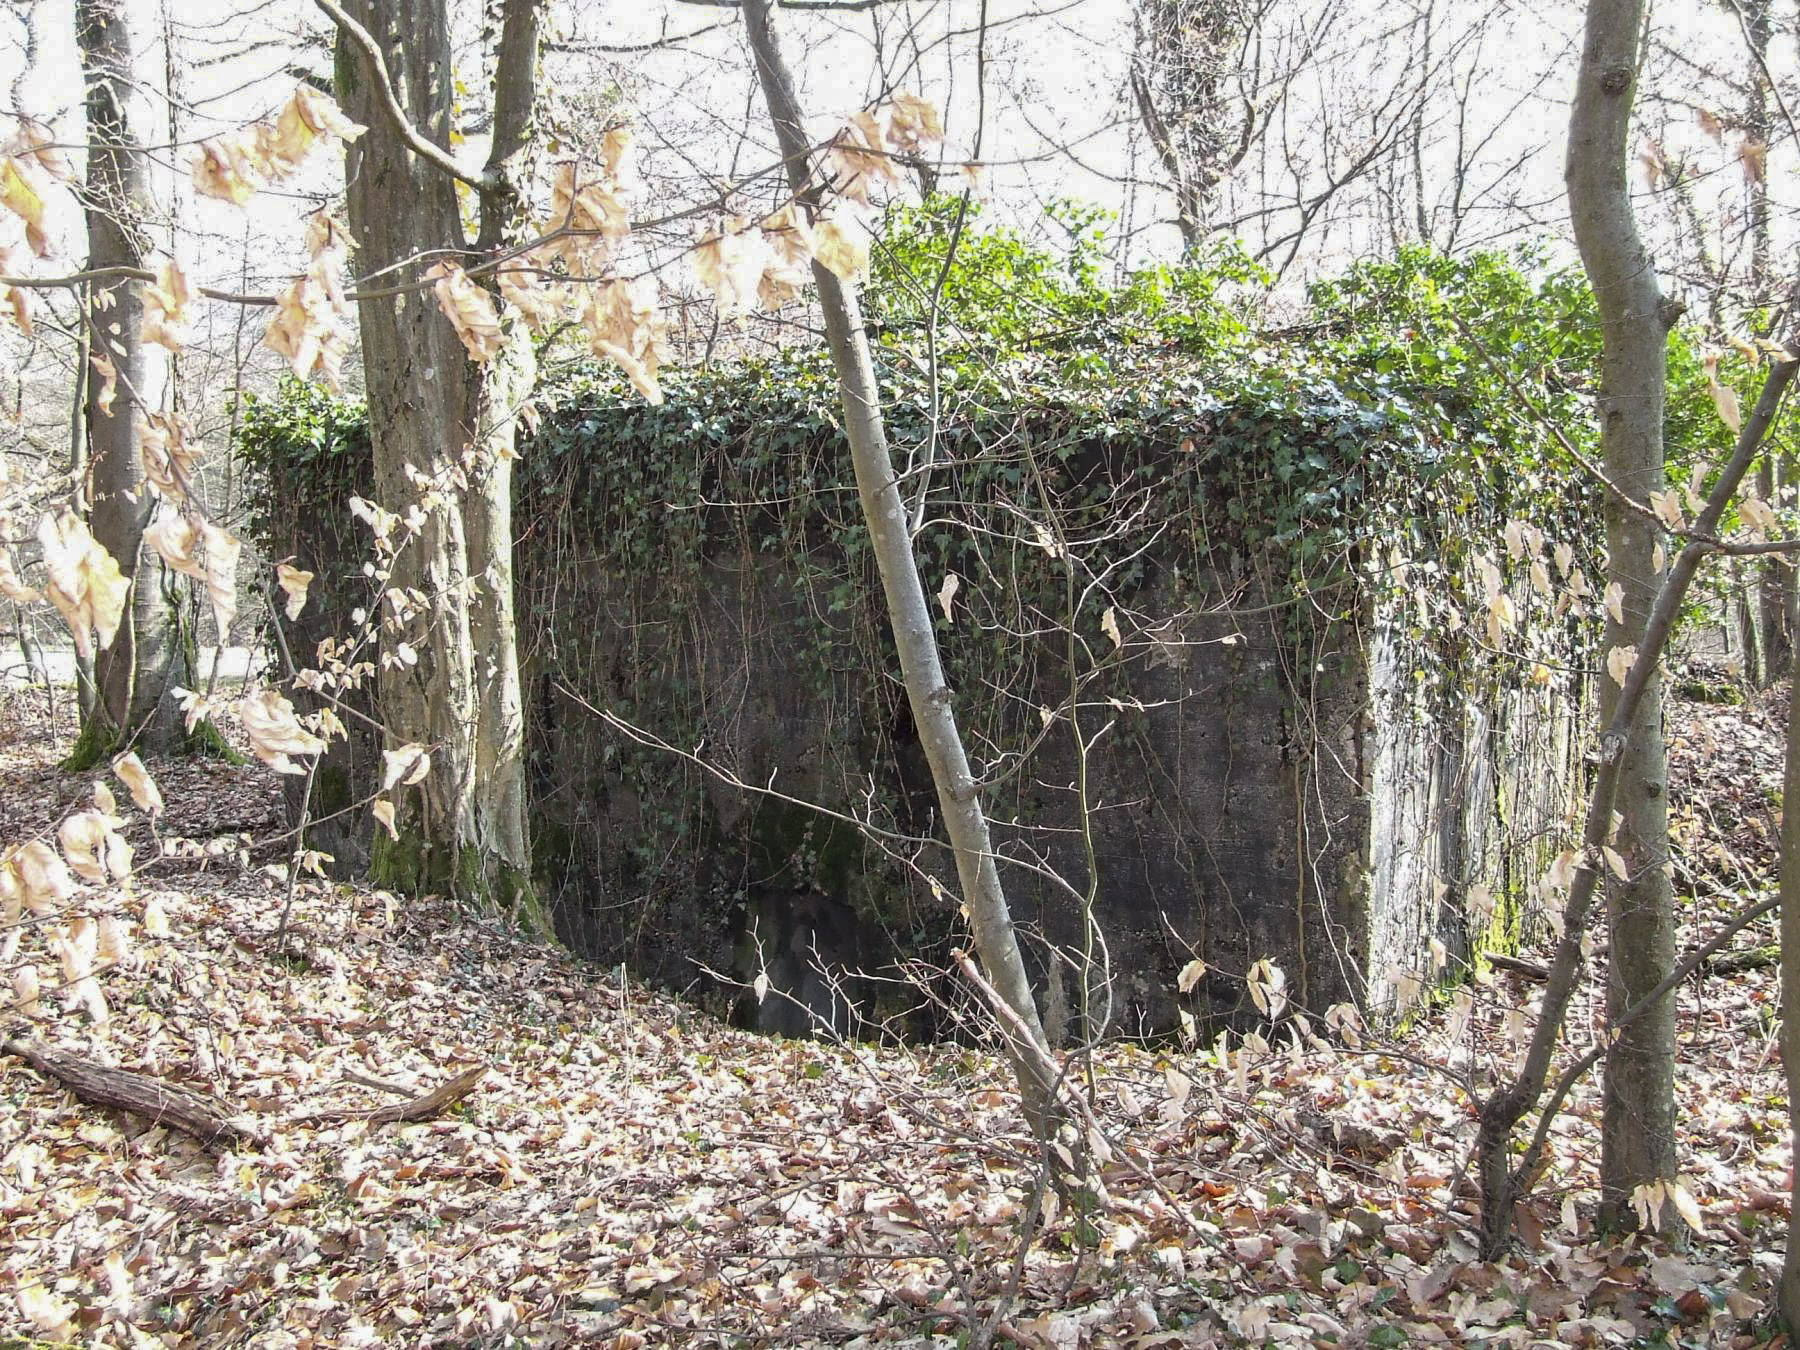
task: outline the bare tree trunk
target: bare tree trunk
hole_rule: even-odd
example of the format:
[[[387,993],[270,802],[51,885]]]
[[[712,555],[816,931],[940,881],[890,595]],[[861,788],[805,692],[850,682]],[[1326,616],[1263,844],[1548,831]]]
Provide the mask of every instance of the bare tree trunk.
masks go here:
[[[529,882],[518,670],[511,593],[510,479],[505,464],[521,381],[528,392],[531,372],[514,358],[498,391],[472,363],[429,289],[358,302],[378,497],[384,508],[404,515],[418,505],[423,522],[396,557],[389,587],[414,588],[430,599],[423,611],[386,629],[383,651],[395,657],[408,642],[417,662],[383,661],[378,702],[390,741],[425,744],[432,752],[431,773],[400,803],[399,839],[376,838],[371,871],[378,880],[411,892],[446,890],[469,902],[518,904],[528,921],[539,922]],[[464,246],[455,180],[411,151],[376,83],[379,76],[354,38],[341,33],[337,65],[340,99],[348,114],[369,128],[347,154],[348,208],[363,272],[395,268],[410,276],[421,256]],[[344,9],[379,45],[401,114],[415,131],[441,147],[449,144],[452,59],[445,0],[351,0]],[[534,81],[527,79],[521,128],[527,126]],[[535,20],[524,28],[535,48]]]
[[[1604,326],[1599,406],[1603,460],[1610,480],[1639,504],[1666,487],[1663,447],[1667,335],[1678,312],[1664,300],[1638,230],[1628,188],[1629,140],[1644,21],[1644,0],[1589,0],[1566,168],[1575,236]],[[1633,715],[1619,764],[1614,849],[1625,860],[1630,880],[1606,880],[1610,946],[1607,997],[1609,1016],[1617,1016],[1657,986],[1674,961],[1675,925],[1667,862],[1666,760],[1660,679],[1653,671]],[[1676,1175],[1673,1105],[1675,1001],[1667,997],[1624,1030],[1607,1058],[1603,1099],[1602,1212],[1612,1222],[1629,1222],[1634,1188]],[[1654,557],[1662,533],[1655,522],[1609,495],[1605,512],[1610,581],[1623,587],[1621,618],[1607,622],[1608,647],[1637,646],[1661,581]],[[1610,720],[1621,692],[1611,681],[1602,681],[1601,720]]]
[[[1793,804],[1800,803],[1800,697],[1791,692],[1786,733],[1784,787],[1779,876],[1781,959],[1780,967],[1783,1008],[1789,1010],[1782,1023],[1781,1050],[1789,1097],[1790,1128],[1796,1157],[1800,1157],[1800,1017],[1791,1011],[1800,1008],[1800,808]],[[1778,1311],[1791,1336],[1800,1332],[1800,1223],[1790,1223],[1778,1296]],[[1800,1169],[1796,1169],[1792,1183],[1793,1213],[1800,1213]]]
[[[1764,687],[1788,675],[1793,656],[1792,618],[1796,595],[1795,572],[1790,558],[1772,555],[1761,564],[1758,593],[1761,647],[1757,684]],[[1767,147],[1773,134],[1769,89],[1765,81],[1773,29],[1769,0],[1738,0],[1737,8],[1750,49],[1746,66],[1745,137]],[[1771,205],[1767,171],[1747,182],[1751,304],[1756,311],[1765,311],[1775,302],[1772,257]],[[1791,458],[1770,452],[1758,468],[1758,493],[1764,500],[1781,505],[1793,486],[1794,468]],[[1766,312],[1752,317],[1756,332],[1763,333],[1767,324]]]
[[[484,844],[522,878],[529,875],[524,748],[524,711],[516,635],[512,546],[512,465],[519,411],[532,395],[537,375],[535,352],[526,325],[513,318],[501,353],[485,366],[466,363],[469,405],[474,421],[474,452],[466,510],[471,564],[481,570],[482,582],[470,596],[470,629],[474,645],[477,712],[475,818],[488,833]],[[543,0],[506,0],[497,55],[493,138],[480,197],[479,248],[487,254],[515,241],[525,218],[521,185],[531,149]],[[547,926],[533,905],[529,917],[535,927]]]
[[[895,478],[855,287],[815,260],[813,267],[833,362],[839,378],[845,425],[861,502],[884,591],[910,708],[933,776],[977,952],[987,977],[1017,1019],[1018,1030],[1007,1034],[1008,1054],[1016,1073],[1026,1114],[1041,1137],[1051,1136],[1060,1121],[1054,1069],[996,865],[979,785],[970,767],[952,707],[953,694],[945,681],[929,608],[912,549],[907,512]],[[814,208],[817,204],[806,137],[792,81],[781,54],[770,0],[743,0],[750,44],[788,175],[796,196]]]
[[[161,404],[168,368],[161,349],[142,343],[143,307],[135,286],[123,283],[108,289],[95,282],[88,311],[93,349],[116,368],[118,382],[89,379],[86,413],[90,444],[91,531],[133,581],[127,621],[95,660],[96,695],[74,758],[88,764],[134,736],[139,747],[162,752],[174,748],[182,738],[182,718],[171,693],[179,647],[174,608],[165,586],[173,582],[156,556],[141,557],[141,540],[152,506],[138,455],[134,398],[153,411]],[[84,68],[89,146],[85,198],[90,267],[146,267],[152,211],[148,161],[132,119],[139,98],[126,0],[78,0],[77,33]]]
[[[1552,958],[1536,1025],[1517,1074],[1481,1101],[1476,1149],[1476,1170],[1482,1198],[1481,1240],[1485,1258],[1500,1257],[1510,1235],[1514,1207],[1528,1183],[1549,1121],[1540,1123],[1539,1139],[1514,1169],[1513,1130],[1539,1103],[1575,985],[1583,964],[1583,943],[1604,870],[1602,849],[1613,835],[1612,820],[1625,783],[1624,772],[1644,695],[1655,686],[1658,667],[1699,565],[1715,547],[1709,543],[1755,459],[1800,365],[1791,352],[1771,367],[1757,403],[1740,432],[1730,460],[1722,468],[1689,537],[1659,588],[1637,643],[1637,653],[1601,732],[1578,860],[1563,911],[1563,929]],[[1661,980],[1634,1006],[1608,1015],[1628,1026],[1663,1004],[1669,991]]]

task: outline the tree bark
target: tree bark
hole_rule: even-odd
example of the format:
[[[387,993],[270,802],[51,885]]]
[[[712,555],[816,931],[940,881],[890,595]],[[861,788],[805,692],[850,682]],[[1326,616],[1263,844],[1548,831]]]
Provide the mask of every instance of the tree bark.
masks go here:
[[[896,481],[855,286],[815,260],[813,270],[840,393],[859,497],[878,567],[909,704],[931,772],[952,849],[976,951],[989,981],[1017,1019],[1019,1030],[1007,1032],[1006,1042],[1028,1118],[1042,1140],[1054,1135],[1061,1119],[1052,1059],[999,876],[979,784],[971,770],[952,706],[954,695],[945,680],[930,611],[913,552],[906,508]],[[744,0],[743,10],[750,44],[791,187],[810,210],[818,206],[801,111],[780,49],[771,0]]]
[[[1783,1017],[1781,1035],[1782,1057],[1789,1097],[1790,1130],[1796,1157],[1800,1159],[1800,1017],[1790,1010],[1800,1009],[1800,699],[1791,690],[1786,735],[1779,878],[1780,912],[1780,976],[1783,1007],[1790,1012]],[[1778,1295],[1778,1312],[1791,1337],[1800,1331],[1800,1223],[1790,1222]],[[1793,1171],[1791,1213],[1800,1213],[1800,1169]]]
[[[394,559],[389,589],[413,588],[429,599],[422,611],[404,619],[385,616],[378,706],[391,744],[423,743],[432,750],[431,771],[399,804],[398,840],[377,834],[371,869],[376,880],[409,892],[448,891],[467,902],[514,904],[534,926],[541,921],[531,896],[516,637],[513,625],[509,453],[519,385],[529,392],[531,373],[515,356],[495,382],[470,360],[430,289],[358,301],[378,501],[403,516],[417,506],[421,524]],[[414,275],[421,259],[465,247],[455,181],[412,151],[381,93],[373,64],[352,37],[341,33],[336,67],[341,104],[367,130],[347,152],[347,202],[360,270]],[[410,128],[447,150],[453,67],[445,0],[350,0],[344,9],[381,47],[393,94]],[[528,125],[533,80],[526,80],[524,125]],[[403,661],[402,642],[418,657]],[[526,27],[535,48],[535,21]]]
[[[135,284],[119,284],[108,290],[95,283],[87,311],[92,349],[112,362],[118,377],[115,389],[98,377],[86,381],[92,533],[133,581],[127,616],[110,646],[95,655],[93,698],[74,759],[89,764],[132,738],[141,749],[161,752],[175,749],[183,737],[183,717],[170,691],[176,683],[181,647],[171,590],[175,580],[154,554],[143,555],[142,535],[152,509],[138,453],[136,410],[158,410],[167,384],[167,360],[161,349],[142,342],[143,306]],[[76,29],[84,73],[89,147],[84,197],[91,268],[149,266],[148,227],[154,215],[148,161],[134,123],[141,115],[127,0],[78,0]]]
[[[1795,572],[1790,558],[1772,555],[1761,563],[1758,592],[1761,647],[1756,684],[1769,686],[1789,674],[1793,656],[1793,622],[1796,597]],[[1769,89],[1765,79],[1773,31],[1770,0],[1739,0],[1738,12],[1750,50],[1747,57],[1744,133],[1748,140],[1768,147],[1773,133]],[[1767,172],[1754,176],[1747,182],[1751,321],[1755,333],[1766,335],[1768,309],[1775,303],[1771,206]],[[1772,504],[1784,504],[1795,477],[1792,458],[1770,451],[1758,469],[1758,493]]]
[[[1601,850],[1611,835],[1615,806],[1620,802],[1629,743],[1637,725],[1643,697],[1656,681],[1657,669],[1700,563],[1717,547],[1711,541],[1752,464],[1800,366],[1791,353],[1771,367],[1758,400],[1738,436],[1731,458],[1722,468],[1689,537],[1659,588],[1637,644],[1638,652],[1601,733],[1578,859],[1563,912],[1563,930],[1554,951],[1536,1025],[1517,1074],[1481,1101],[1476,1149],[1476,1171],[1482,1199],[1481,1248],[1486,1259],[1498,1259],[1509,1239],[1516,1202],[1531,1179],[1534,1147],[1516,1170],[1513,1165],[1512,1131],[1539,1104],[1574,987],[1583,965],[1583,941],[1605,869]],[[1669,1004],[1665,981],[1657,981],[1637,1004],[1608,1014],[1628,1026]]]
[[[1666,487],[1663,445],[1667,335],[1677,311],[1665,302],[1635,220],[1628,187],[1629,139],[1644,23],[1644,0],[1590,0],[1571,124],[1566,172],[1574,232],[1604,327],[1599,405],[1603,461],[1611,481],[1640,504]],[[1615,849],[1628,866],[1629,880],[1606,880],[1610,943],[1606,1005],[1613,1018],[1638,1002],[1661,981],[1675,958],[1675,923],[1667,863],[1666,761],[1660,679],[1653,671],[1633,715],[1619,765]],[[1603,1098],[1602,1213],[1609,1222],[1629,1222],[1632,1192],[1640,1185],[1675,1176],[1673,1088],[1675,1002],[1666,998],[1624,1030],[1607,1058]],[[1654,556],[1662,533],[1656,523],[1609,494],[1605,512],[1609,580],[1623,588],[1621,618],[1607,622],[1607,647],[1634,646],[1641,642],[1660,579]],[[1602,680],[1601,716],[1608,721],[1619,702],[1619,686]]]

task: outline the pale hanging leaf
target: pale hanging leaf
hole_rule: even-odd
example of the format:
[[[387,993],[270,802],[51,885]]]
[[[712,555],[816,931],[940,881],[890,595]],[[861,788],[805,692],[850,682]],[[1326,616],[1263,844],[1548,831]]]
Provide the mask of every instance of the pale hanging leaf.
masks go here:
[[[1508,557],[1514,561],[1523,561],[1527,555],[1522,523],[1515,518],[1508,521],[1503,532]]]
[[[378,800],[372,805],[371,812],[377,822],[385,828],[391,838],[397,842],[399,837],[395,820],[395,806],[390,800]]]
[[[786,265],[802,275],[814,256],[816,244],[814,232],[804,213],[796,204],[791,203],[762,220],[762,229],[764,240],[777,265]]]
[[[1747,136],[1740,144],[1738,151],[1738,157],[1746,183],[1759,184],[1765,181],[1767,168],[1767,143]]]
[[[109,553],[95,540],[79,517],[66,510],[54,516],[46,514],[40,522],[38,535],[49,580],[47,593],[71,630],[77,651],[86,658],[111,645],[120,625],[130,585]]]
[[[1631,879],[1629,869],[1623,857],[1615,850],[1609,846],[1601,845],[1601,851],[1606,864],[1619,881],[1628,883]]]
[[[1101,627],[1103,632],[1111,641],[1115,650],[1122,649],[1123,641],[1114,606],[1108,606],[1101,617]]]
[[[296,568],[284,562],[277,565],[277,575],[278,583],[286,596],[284,612],[289,621],[297,620],[306,603],[309,585],[315,574],[311,571]]]
[[[1565,542],[1558,542],[1553,548],[1553,557],[1559,571],[1566,581],[1570,578],[1573,568],[1574,556],[1572,546]]]
[[[194,554],[199,541],[199,532],[188,519],[177,511],[161,508],[144,533],[144,541],[171,569],[199,580],[206,580],[206,571]]]
[[[122,881],[130,876],[132,853],[130,846],[116,830],[117,818],[98,809],[75,813],[65,819],[59,829],[59,841],[71,867],[82,879],[98,884],[104,884],[110,877]]]
[[[109,1019],[109,1012],[99,980],[91,977],[81,981],[76,987],[78,1005],[94,1025],[104,1025]]]
[[[1614,581],[1607,585],[1604,596],[1605,609],[1615,623],[1623,624],[1623,588],[1621,583]]]
[[[15,321],[22,335],[27,338],[32,337],[35,329],[30,292],[21,287],[6,287],[5,299],[11,310]]]
[[[45,225],[45,201],[24,161],[15,156],[0,160],[0,203],[23,221],[26,227],[27,244],[38,257],[48,257],[52,251]]]
[[[1660,539],[1653,547],[1653,571],[1660,576],[1665,570],[1667,558],[1666,551]]]
[[[306,83],[297,84],[293,96],[278,116],[266,151],[274,176],[283,177],[297,169],[322,140],[333,138],[348,142],[357,139],[367,129],[345,117],[328,95]]]
[[[893,93],[885,104],[888,124],[887,141],[891,147],[903,153],[919,155],[943,141],[944,129],[938,108],[929,101],[908,92],[901,91]]]
[[[426,277],[432,280],[441,309],[450,321],[471,359],[479,363],[492,359],[502,348],[503,338],[492,295],[469,278],[462,268],[447,262],[439,262],[426,272]]]
[[[141,340],[146,343],[156,343],[175,353],[181,352],[189,340],[191,292],[184,272],[179,263],[171,259],[160,264],[157,282],[142,284],[143,318]]]
[[[617,246],[630,235],[629,215],[625,200],[624,149],[615,156],[619,167],[614,168],[614,157],[609,152],[607,164],[599,169],[566,161],[558,165],[553,175],[551,215],[544,233],[563,232],[544,246],[545,256],[563,258],[572,274],[594,276],[604,272]],[[608,133],[609,147],[617,135],[623,147],[629,147],[629,135],[619,132]]]
[[[1185,963],[1178,974],[1177,985],[1180,992],[1184,994],[1190,993],[1207,972],[1206,962],[1196,958]]]
[[[221,647],[228,645],[230,627],[236,615],[236,570],[242,547],[242,543],[221,527],[206,522],[202,528],[206,550],[206,582],[215,620],[217,644]]]
[[[203,142],[191,164],[192,183],[199,194],[227,201],[238,206],[245,206],[258,191],[263,172],[255,157],[256,143],[253,135],[236,134]]]
[[[1677,491],[1653,491],[1650,495],[1650,504],[1655,514],[1669,531],[1681,531],[1685,525],[1685,520]]]
[[[770,981],[766,970],[761,970],[754,979],[752,987],[754,996],[759,1005],[767,998],[770,987]]]
[[[41,591],[26,585],[15,570],[10,550],[0,547],[0,594],[19,605],[33,604],[41,598]]]
[[[240,701],[239,712],[242,724],[256,754],[279,773],[301,774],[304,770],[292,761],[291,755],[314,755],[325,748],[325,742],[305,729],[299,722],[291,703],[276,690],[266,689],[247,696]]]
[[[111,417],[117,391],[117,370],[112,360],[96,347],[90,350],[89,360],[94,372],[101,381],[98,391],[94,396],[95,407],[104,416]]]
[[[654,281],[647,276],[633,281],[617,280],[588,288],[588,303],[581,318],[594,354],[620,366],[640,394],[650,403],[659,404],[663,398],[655,376],[664,355],[662,321]]]
[[[1738,509],[1740,516],[1758,536],[1765,538],[1777,529],[1778,521],[1774,511],[1767,502],[1756,496],[1748,496],[1740,501]]]
[[[431,757],[426,747],[410,742],[396,749],[383,751],[383,774],[382,791],[388,791],[397,785],[410,786],[422,781],[430,771]]]
[[[1285,973],[1271,962],[1264,958],[1253,966],[1248,977],[1248,986],[1254,1002],[1258,1009],[1273,1021],[1279,1018],[1284,1010],[1287,1002]]]
[[[1554,589],[1549,572],[1542,561],[1534,558],[1529,565],[1529,581],[1533,590],[1547,598],[1554,594]]]
[[[175,413],[151,412],[139,417],[136,429],[140,464],[145,476],[157,495],[178,506],[187,502],[199,448],[188,445],[180,418]]]
[[[1718,116],[1704,108],[1696,109],[1696,119],[1701,131],[1716,143],[1721,143],[1724,129],[1723,125]]]
[[[756,303],[765,270],[774,259],[763,232],[741,217],[733,217],[722,230],[709,232],[696,247],[691,260],[697,278],[716,298],[720,317],[729,321],[747,313]]]
[[[1637,652],[1635,646],[1615,646],[1609,651],[1607,659],[1607,670],[1616,685],[1622,687],[1636,660]]]
[[[854,282],[869,267],[869,248],[866,234],[856,222],[841,217],[827,216],[819,220],[815,228],[815,258],[845,282]]]
[[[502,298],[516,309],[532,333],[539,333],[559,319],[567,306],[568,298],[566,286],[545,281],[542,268],[527,257],[502,266],[496,274]]]
[[[953,621],[953,601],[961,584],[961,578],[955,571],[949,571],[946,575],[938,593],[937,598],[947,623]]]
[[[1718,378],[1719,353],[1711,353],[1703,361],[1708,387],[1718,414],[1733,433],[1741,432],[1742,414],[1737,392],[1722,384]]]
[[[154,817],[164,810],[164,802],[158,786],[136,753],[128,751],[116,757],[111,764],[114,772],[127,787],[137,808]]]
[[[886,146],[886,137],[876,113],[866,110],[853,115],[833,140],[824,158],[833,189],[841,196],[865,204],[869,203],[871,186],[899,183],[899,178]]]
[[[7,852],[0,870],[0,892],[18,899],[25,909],[36,915],[48,914],[74,894],[76,883],[62,857],[44,840],[32,840]]]

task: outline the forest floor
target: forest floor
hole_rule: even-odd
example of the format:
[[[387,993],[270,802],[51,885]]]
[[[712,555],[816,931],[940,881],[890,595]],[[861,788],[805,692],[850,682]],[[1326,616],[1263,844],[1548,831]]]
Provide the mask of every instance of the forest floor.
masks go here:
[[[1704,1231],[1607,1241],[1595,1233],[1598,1090],[1587,1080],[1553,1130],[1554,1162],[1522,1213],[1517,1248],[1498,1264],[1475,1258],[1469,1082],[1513,1061],[1529,979],[1483,972],[1405,1031],[1403,1058],[1270,1030],[1265,1047],[1108,1047],[1092,1056],[1093,1110],[1110,1143],[1103,1205],[1085,1216],[1047,1199],[1005,1072],[969,1048],[907,1048],[776,1040],[747,1034],[490,923],[351,886],[299,890],[284,947],[274,937],[288,887],[266,869],[284,857],[278,783],[262,765],[152,763],[168,807],[155,829],[126,806],[141,866],[129,892],[103,901],[136,926],[133,950],[101,975],[107,1020],[46,991],[37,1017],[0,1008],[0,1034],[189,1086],[233,1115],[243,1134],[208,1146],[168,1125],[88,1104],[17,1054],[0,1055],[0,1346],[71,1341],[97,1346],[964,1345],[1040,1346],[1763,1345],[1786,1228],[1789,1157],[1775,969],[1755,965],[1775,921],[1741,934],[1731,950],[1750,965],[1682,987],[1679,1095],[1682,1169]],[[1778,705],[1719,706],[1675,704],[1675,802],[1689,949],[1743,898],[1771,889],[1781,757]],[[93,777],[62,774],[50,758],[70,729],[46,725],[39,695],[0,701],[0,841],[29,838],[89,799]],[[481,1066],[487,1072],[464,1098],[414,1121],[369,1119]],[[56,971],[52,927],[38,923],[5,958]],[[1591,983],[1575,1011],[1574,1043],[1587,1045],[1600,1020]],[[142,930],[152,900],[167,918],[166,936]]]

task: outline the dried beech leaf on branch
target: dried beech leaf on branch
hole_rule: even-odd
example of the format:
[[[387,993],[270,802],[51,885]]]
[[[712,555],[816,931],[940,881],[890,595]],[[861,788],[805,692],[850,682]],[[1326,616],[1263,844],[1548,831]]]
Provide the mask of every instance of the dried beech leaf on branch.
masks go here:
[[[16,572],[10,550],[0,548],[0,594],[19,605],[33,604],[42,597],[36,588],[26,585]]]
[[[895,149],[904,153],[919,154],[944,141],[944,129],[939,111],[935,104],[909,92],[896,91],[885,104],[888,120],[887,142]]]
[[[323,209],[310,217],[305,241],[310,259],[307,270],[278,297],[276,315],[265,335],[264,344],[288,359],[295,374],[304,380],[318,373],[334,391],[339,388],[342,362],[349,349],[353,333],[341,277],[353,241],[340,222]]]
[[[1720,417],[1733,433],[1741,432],[1742,422],[1741,406],[1736,391],[1722,384],[1718,378],[1719,352],[1706,355],[1703,362],[1708,388]]]
[[[139,809],[154,817],[164,810],[164,802],[159,787],[135,752],[126,752],[116,757],[112,762],[113,771],[127,787]]]
[[[277,564],[277,581],[286,596],[284,612],[289,621],[297,620],[305,605],[309,586],[316,573],[296,568],[285,562]]]
[[[649,276],[630,281],[618,280],[591,287],[582,319],[593,353],[620,366],[640,394],[653,405],[662,403],[662,393],[655,377],[663,356],[662,320],[654,281]]]
[[[241,542],[224,529],[209,522],[201,526],[206,548],[206,584],[215,620],[217,646],[228,645],[230,626],[237,613],[236,586],[236,570],[242,547]]]
[[[132,848],[116,830],[120,822],[116,816],[101,810],[86,810],[67,817],[59,828],[59,840],[70,867],[81,879],[102,885],[110,878],[121,881],[130,877]]]
[[[142,342],[158,344],[175,353],[182,352],[189,339],[191,292],[184,272],[179,263],[170,258],[159,265],[157,282],[143,284],[141,288],[144,312],[141,334]]]
[[[773,259],[765,234],[740,216],[728,221],[723,231],[711,231],[697,245],[691,258],[696,277],[716,298],[720,317],[728,320],[738,318],[755,307],[765,271]]]
[[[423,745],[409,743],[392,750],[383,750],[383,776],[382,791],[389,791],[397,785],[410,786],[422,781],[429,772],[431,763],[429,751]]]
[[[528,256],[503,264],[496,272],[501,297],[516,310],[533,333],[540,333],[562,315],[568,303],[567,289],[563,284],[545,281],[543,265]]]
[[[165,507],[160,509],[144,532],[143,541],[173,570],[202,581],[206,580],[206,571],[194,554],[199,541],[199,531],[183,514]]]
[[[439,262],[425,273],[431,281],[440,306],[472,360],[483,363],[493,358],[501,348],[503,341],[498,315],[492,295],[469,278],[462,268],[447,262]]]
[[[212,139],[202,143],[191,165],[192,182],[197,193],[243,206],[253,198],[260,185],[262,170],[255,157],[255,136],[239,132],[230,136]]]
[[[832,142],[824,160],[831,177],[831,187],[839,196],[866,205],[870,203],[870,187],[899,184],[899,177],[886,146],[886,139],[877,114],[866,110],[851,116]]]
[[[196,192],[245,206],[261,186],[290,178],[317,146],[328,139],[355,140],[366,129],[348,120],[328,96],[307,84],[297,84],[289,101],[273,121],[266,121],[202,143],[191,167]]]
[[[869,267],[869,246],[867,234],[859,224],[844,217],[828,215],[819,220],[815,227],[815,258],[845,282],[854,282]]]
[[[271,164],[285,166],[281,176],[298,168],[321,141],[334,138],[346,142],[353,141],[362,135],[367,128],[349,120],[330,97],[312,86],[298,83],[290,100],[276,119],[270,156]]]
[[[36,915],[46,915],[72,896],[77,885],[62,857],[44,840],[33,840],[0,853],[0,899],[9,923],[17,921],[19,908]]]
[[[552,206],[544,233],[564,232],[543,247],[546,257],[561,258],[575,275],[597,276],[606,268],[617,246],[629,236],[630,225],[621,170],[611,160],[600,168],[567,161],[557,164],[552,180]],[[615,163],[624,164],[624,150],[620,150]]]
[[[90,350],[89,360],[94,372],[101,380],[99,391],[95,397],[95,405],[103,416],[112,416],[116,396],[118,379],[116,367],[110,357],[96,347]]]
[[[140,416],[137,427],[140,465],[147,480],[156,493],[179,506],[189,498],[188,488],[198,456],[198,450],[187,444],[183,427],[176,414],[158,412]]]
[[[392,840],[397,841],[399,837],[395,819],[395,807],[393,802],[386,800],[377,800],[371,807],[372,814],[388,833]]]
[[[49,580],[47,594],[70,628],[78,653],[86,658],[111,645],[120,624],[130,584],[111,555],[93,537],[79,517],[66,510],[55,515],[45,514],[37,531]]]
[[[27,244],[35,255],[41,258],[50,256],[52,251],[45,228],[45,201],[42,193],[32,180],[34,176],[24,160],[13,155],[0,161],[0,203],[20,218],[25,223]]]
[[[292,704],[276,690],[264,689],[242,699],[238,707],[241,721],[255,754],[278,772],[294,775],[305,771],[289,757],[314,755],[325,749],[325,742],[301,726]]]

